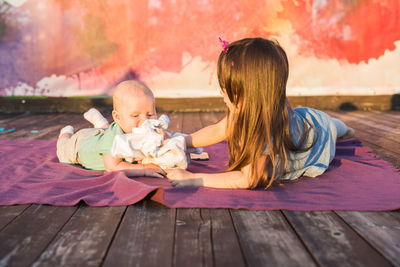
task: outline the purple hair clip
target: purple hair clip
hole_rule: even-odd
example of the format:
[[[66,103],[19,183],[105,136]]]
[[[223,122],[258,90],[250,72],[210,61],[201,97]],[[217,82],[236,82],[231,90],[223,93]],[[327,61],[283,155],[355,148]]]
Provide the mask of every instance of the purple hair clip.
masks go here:
[[[225,40],[224,40],[220,37],[219,36],[219,41],[220,41],[224,52],[227,53],[228,51],[227,47],[229,44],[229,42]],[[232,61],[231,60],[231,65],[234,66],[234,62]]]
[[[225,39],[224,41],[221,37],[219,37],[219,41],[220,41],[224,52],[227,53],[228,51],[227,46],[229,45],[229,41],[228,43]]]

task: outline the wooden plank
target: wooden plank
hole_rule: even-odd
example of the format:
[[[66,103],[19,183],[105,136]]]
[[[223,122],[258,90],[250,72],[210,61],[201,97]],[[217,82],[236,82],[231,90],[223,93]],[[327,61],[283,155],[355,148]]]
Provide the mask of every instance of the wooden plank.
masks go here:
[[[0,220],[0,231],[8,224],[13,221],[16,217],[23,213],[25,209],[26,209],[31,205],[14,205],[12,206],[0,206],[0,215],[1,213]]]
[[[367,134],[361,133],[360,130],[358,134],[356,131],[356,135],[355,137],[359,139],[362,143],[363,147],[364,146],[370,147],[373,151],[374,154],[377,155],[383,160],[387,161],[391,163],[398,168],[400,168],[400,154],[396,151],[393,149],[388,148],[386,145],[383,148],[381,145],[377,145],[376,142],[377,138],[372,138]]]
[[[393,211],[387,212],[396,218],[396,221],[397,219],[400,223],[400,209],[398,209]]]
[[[400,266],[400,222],[393,217],[389,212],[354,212],[336,211],[336,213],[360,235],[366,240],[377,250],[389,260],[391,261],[393,265]]]
[[[374,149],[374,153],[378,154],[381,158],[390,162],[399,168],[400,165],[400,144],[391,140],[385,139],[387,138],[382,137],[383,133],[378,130],[380,129],[375,130],[371,130],[371,129],[358,123],[357,120],[349,120],[340,116],[340,114],[335,116],[340,119],[344,122],[350,127],[354,128],[356,132],[354,137],[361,140],[363,144],[368,146]]]
[[[102,262],[114,234],[124,212],[127,207],[90,207],[85,205],[80,207],[74,215],[65,225],[46,249],[34,263],[35,266],[99,266]]]
[[[170,120],[170,124],[168,130],[169,132],[174,133],[178,132],[182,132],[183,126],[183,113],[173,112],[167,114]]]
[[[13,221],[4,228],[0,233],[0,266],[30,266],[35,259],[37,258],[63,226],[67,222],[77,209],[77,207],[59,207],[43,205],[32,205]]]
[[[13,124],[9,123],[9,127],[11,125],[16,126],[16,131],[14,132],[4,134],[0,134],[0,139],[50,139],[57,138],[61,129],[62,128],[67,125],[73,125],[75,132],[83,128],[89,128],[93,127],[89,122],[84,119],[82,114],[61,113],[63,114],[32,114],[20,117],[14,120]],[[110,123],[112,122],[112,118],[109,114],[105,114]],[[37,133],[32,133],[31,130],[37,130]]]
[[[225,112],[201,112],[200,115],[200,120],[202,124],[203,127],[214,124],[219,121],[225,116]]]
[[[285,215],[294,229],[317,261],[319,265],[326,266],[391,266],[390,262],[388,261],[366,242],[361,238],[346,224],[334,213],[330,211],[310,212],[283,211]]]
[[[57,138],[61,129],[67,125],[71,125],[74,127],[74,131],[76,132],[81,129],[86,128],[91,128],[94,126],[83,118],[83,114],[76,114],[66,113],[68,114],[62,113],[64,114],[57,114],[57,118],[51,123],[47,125],[43,125],[39,130],[39,133],[35,134],[35,139],[48,139]]]
[[[0,127],[4,128],[5,129],[1,132],[0,133],[0,139],[4,139],[13,134],[14,132],[7,131],[11,128],[14,128],[15,130],[15,121],[16,121],[22,118],[29,116],[29,114],[25,113],[21,114],[1,114]]]
[[[146,200],[128,207],[115,238],[105,259],[104,266],[165,266],[171,265],[173,251],[175,220],[176,210],[167,208],[157,203]]]
[[[396,112],[398,113],[398,116],[394,116],[388,112],[376,111],[371,111],[369,112],[359,112],[362,114],[366,113],[367,114],[373,115],[373,117],[382,122],[389,123],[387,124],[394,126],[392,127],[396,127],[400,126],[400,112]]]
[[[40,131],[39,129],[39,133],[36,138],[41,139],[46,139],[57,138],[61,129],[67,125],[69,125],[73,126],[75,132],[79,131],[80,129],[87,128],[91,128],[94,126],[93,125],[84,119],[83,114],[69,113],[64,113],[59,115],[56,121],[56,122],[48,127],[44,126]],[[111,123],[112,119],[108,121]]]
[[[400,135],[400,127],[399,129],[384,125],[378,122],[372,121],[367,115],[364,119],[353,115],[355,113],[345,113],[329,112],[329,114],[340,119],[345,122],[352,125],[357,128],[362,130],[365,134],[366,133],[384,138],[395,143],[400,143],[397,137]]]
[[[383,112],[371,112],[361,111],[358,111],[354,112],[350,112],[346,114],[363,119],[374,122],[378,124],[387,126],[393,129],[400,127],[400,119],[399,117],[396,121],[388,116]]]
[[[213,266],[211,231],[211,221],[209,212],[201,209],[177,209],[177,216],[175,233],[174,256],[172,266],[189,266],[193,267],[200,266]]]
[[[355,137],[360,139],[364,143],[373,143],[373,147],[377,150],[378,154],[381,154],[390,158],[399,159],[400,157],[400,141],[400,133],[386,132],[378,128],[374,129],[359,123],[357,120],[353,121],[349,121],[345,118],[340,117],[347,125],[355,129],[356,133],[355,132]],[[380,125],[376,126],[380,128]]]
[[[391,133],[399,135],[400,133],[400,118],[395,122],[389,119],[385,113],[381,113],[379,114],[371,112],[366,112],[358,111],[356,112],[351,112],[343,113],[339,112],[339,114],[344,114],[349,116],[355,118],[355,120],[360,120],[364,122],[367,122],[366,126],[372,127],[371,125],[388,133]]]
[[[78,119],[83,120],[82,114],[55,114],[49,115],[44,118],[52,117],[53,119],[49,122],[47,119],[47,125],[43,119],[43,115],[37,114],[29,114],[25,113],[23,114],[7,114],[6,113],[4,117],[10,118],[6,122],[8,126],[13,125],[17,122],[16,131],[17,133],[11,133],[0,135],[0,139],[12,139],[27,138],[32,140],[37,139],[48,139],[57,137],[64,121],[73,121]],[[17,205],[15,206],[6,206],[0,207],[1,211],[0,212],[0,229],[13,220],[23,212],[30,205]],[[24,124],[34,125],[36,129],[40,129],[38,134],[33,134],[29,131],[32,129]],[[57,126],[58,128],[54,130]]]
[[[183,125],[184,133],[190,134],[191,133],[195,132],[200,129],[202,128],[202,123],[200,117],[199,112],[187,112],[183,113]]]
[[[175,235],[173,266],[213,266],[211,231],[211,220],[209,212],[199,209],[177,209],[177,219]],[[189,113],[183,113],[182,124],[182,132],[189,134],[194,132],[202,127],[199,114],[197,113],[191,112]]]
[[[200,119],[202,127],[205,127],[216,123],[217,122],[216,119],[213,115],[213,113],[209,112],[201,112],[200,114],[199,112],[200,118]]]
[[[230,213],[228,209],[203,209],[202,212],[210,212],[212,232],[212,241],[214,264],[216,266],[245,266],[246,264],[241,251],[239,242]],[[217,122],[225,115],[225,112],[199,112],[200,120],[202,128]]]
[[[201,209],[202,214],[210,213],[206,215],[211,218],[211,237],[213,254],[213,260],[214,266],[247,266],[241,250],[239,242],[233,223],[232,218],[228,209]]]
[[[293,231],[280,211],[259,211],[237,210],[231,210],[232,215],[236,231],[238,233],[239,239],[244,256],[249,266],[315,266],[315,262],[296,235]]]
[[[197,265],[206,266],[214,265],[217,266],[245,266],[245,262],[241,252],[230,214],[227,209],[178,209],[178,217],[181,221],[177,225],[177,233],[175,249],[175,258],[174,262],[179,266],[187,266],[191,262],[190,257]],[[183,113],[183,127],[186,133],[192,133],[206,126],[203,116],[209,118],[208,125],[217,121],[213,113],[206,113],[202,112],[202,114],[198,113]],[[182,257],[183,252],[189,250],[193,253],[188,257]]]
[[[391,164],[397,168],[400,168],[400,159],[399,154],[391,151],[389,151],[385,148],[379,147],[374,144],[368,142],[364,140],[362,140],[363,145],[367,146],[373,149],[373,153],[379,157],[381,159],[391,163]]]
[[[392,111],[386,111],[383,113],[387,115],[386,116],[391,118],[396,121],[398,121],[400,118],[400,111],[396,111],[390,110]]]
[[[369,121],[368,116],[362,119],[352,116],[351,113],[346,113],[328,112],[335,117],[339,117],[342,121],[353,125],[357,125],[357,128],[361,128],[364,132],[376,135],[377,136],[383,137],[389,141],[393,141],[393,143],[400,143],[398,137],[400,134],[400,129],[393,128],[388,126]]]
[[[390,121],[399,123],[400,121],[400,111],[385,111],[371,110],[373,111],[365,112],[366,113],[373,114],[373,115],[384,118]]]
[[[178,209],[177,215],[174,257],[173,266],[246,266],[235,231],[229,211],[226,209]]]
[[[15,131],[0,135],[0,139],[18,139],[22,138],[27,139],[38,139],[40,135],[36,134],[32,134],[30,130],[38,130],[39,133],[45,131],[46,127],[50,131],[55,131],[60,126],[58,126],[60,114],[38,114],[34,115],[29,115],[18,118],[14,120],[11,125],[15,127]]]
[[[358,129],[356,129],[356,133],[355,137],[361,140],[362,144],[369,147],[373,149],[373,153],[377,155],[382,159],[390,162],[395,166],[400,167],[400,157],[398,151],[394,148],[392,148],[390,143],[382,142],[381,140],[370,135],[365,133]]]
[[[6,123],[7,124],[12,124],[12,121],[23,116],[29,115],[26,113],[12,113],[10,114],[0,113],[0,127],[4,127]]]

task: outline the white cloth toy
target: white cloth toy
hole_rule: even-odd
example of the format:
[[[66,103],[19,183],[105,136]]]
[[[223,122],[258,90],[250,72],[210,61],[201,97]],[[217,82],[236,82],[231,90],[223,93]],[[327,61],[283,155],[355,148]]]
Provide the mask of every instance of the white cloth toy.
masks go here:
[[[142,160],[142,164],[155,163],[164,169],[169,168],[177,168],[186,169],[191,159],[186,155],[186,143],[184,138],[184,134],[176,134],[172,135],[166,131],[169,125],[169,117],[163,114],[158,120],[154,119],[145,120],[138,128],[132,128],[132,134],[121,134],[115,136],[111,150],[111,154],[113,157],[124,158],[129,161],[138,160]],[[164,141],[163,135],[156,132],[156,130],[162,128],[171,138]]]
[[[186,148],[186,153],[189,153],[200,154],[205,150],[201,147],[194,147],[192,148]],[[177,133],[170,135],[168,135],[172,138],[181,136],[184,137],[188,135],[186,134],[177,132]],[[167,134],[169,134],[168,131]],[[190,160],[190,157],[189,158]]]

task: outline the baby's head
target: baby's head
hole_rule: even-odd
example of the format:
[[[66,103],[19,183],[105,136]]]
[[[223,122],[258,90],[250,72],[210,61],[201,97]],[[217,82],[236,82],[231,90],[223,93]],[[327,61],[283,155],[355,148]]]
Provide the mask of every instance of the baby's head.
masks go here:
[[[133,127],[138,127],[147,119],[156,119],[155,100],[152,91],[144,84],[136,80],[128,80],[120,83],[116,86],[113,92],[113,106],[114,108],[112,114],[114,120],[121,128],[126,133],[131,133]]]

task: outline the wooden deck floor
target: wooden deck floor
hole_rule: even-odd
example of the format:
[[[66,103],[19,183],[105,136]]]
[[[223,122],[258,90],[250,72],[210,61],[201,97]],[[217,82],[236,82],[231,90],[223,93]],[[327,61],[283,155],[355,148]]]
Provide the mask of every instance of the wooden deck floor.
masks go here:
[[[271,211],[256,211],[221,209],[170,209],[145,199],[138,204],[120,207],[92,207],[82,204],[72,207],[60,207],[44,205],[0,206],[0,266],[63,266],[70,265],[95,266],[286,266],[400,266],[400,212],[351,212],[335,211],[315,212]],[[347,113],[329,112],[332,116],[340,118],[356,130],[356,136],[367,146],[371,146],[378,155],[400,167],[400,112],[351,112]],[[90,126],[79,114],[0,114],[0,127],[15,127],[17,131],[0,135],[0,139],[55,139],[63,125],[72,124],[76,129]],[[221,118],[223,113],[169,113],[172,131],[192,132]]]

